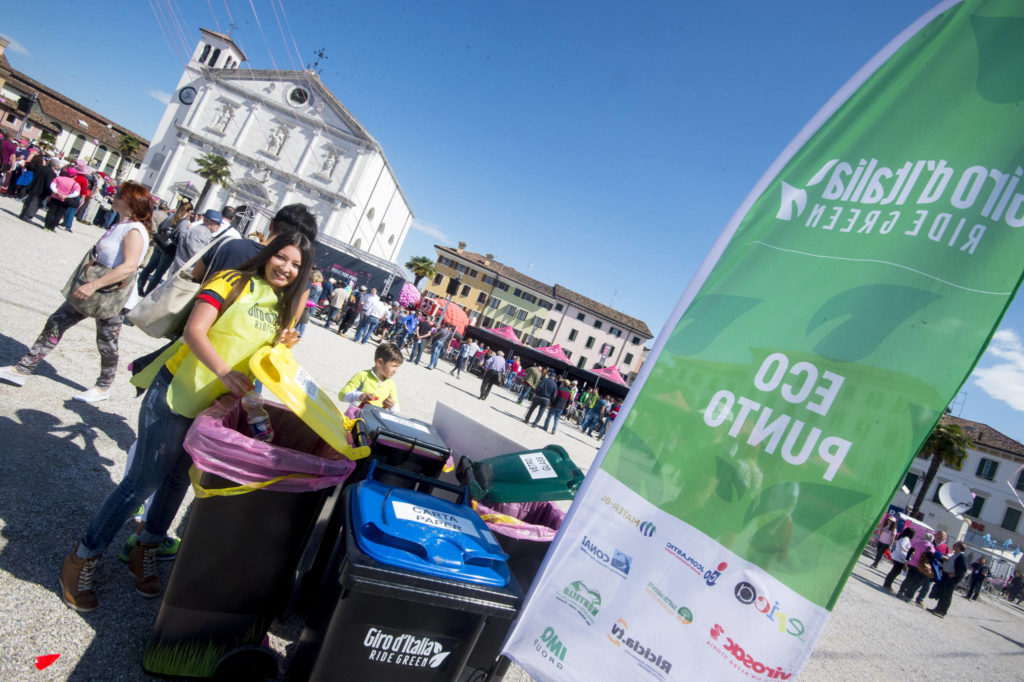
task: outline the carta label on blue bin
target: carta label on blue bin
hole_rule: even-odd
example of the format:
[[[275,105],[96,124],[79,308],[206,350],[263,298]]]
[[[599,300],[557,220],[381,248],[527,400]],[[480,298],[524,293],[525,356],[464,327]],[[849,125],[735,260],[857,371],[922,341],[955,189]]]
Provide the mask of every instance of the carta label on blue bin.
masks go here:
[[[397,500],[392,502],[396,518],[429,526],[434,528],[467,534],[479,538],[479,533],[470,519],[427,507]]]

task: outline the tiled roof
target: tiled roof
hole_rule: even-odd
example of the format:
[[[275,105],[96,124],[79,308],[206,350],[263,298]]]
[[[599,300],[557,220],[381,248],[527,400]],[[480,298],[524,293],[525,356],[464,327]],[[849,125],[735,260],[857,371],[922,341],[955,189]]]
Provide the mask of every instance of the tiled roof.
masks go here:
[[[623,325],[645,337],[645,340],[653,337],[648,327],[643,321],[623,313],[558,284],[550,285],[534,279],[496,260],[474,252],[462,251],[446,246],[435,245],[435,249],[446,253],[477,265],[548,296],[567,301],[573,305]]]
[[[1004,451],[1016,455],[1024,457],[1024,445],[985,424],[946,414],[941,417],[940,422],[959,424],[966,435],[979,445]]]

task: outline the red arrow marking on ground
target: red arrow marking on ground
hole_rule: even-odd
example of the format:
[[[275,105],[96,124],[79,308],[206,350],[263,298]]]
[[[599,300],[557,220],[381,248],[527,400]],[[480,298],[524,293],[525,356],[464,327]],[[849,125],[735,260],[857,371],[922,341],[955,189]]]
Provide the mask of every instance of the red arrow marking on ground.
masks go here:
[[[38,656],[35,660],[35,667],[39,670],[44,669],[52,664],[59,658],[60,654],[50,654],[48,655]]]

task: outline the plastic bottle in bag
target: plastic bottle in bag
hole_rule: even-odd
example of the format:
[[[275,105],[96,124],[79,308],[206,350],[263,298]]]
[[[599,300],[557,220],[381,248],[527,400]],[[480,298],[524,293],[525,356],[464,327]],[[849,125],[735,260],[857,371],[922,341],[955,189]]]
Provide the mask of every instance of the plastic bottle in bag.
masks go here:
[[[254,390],[250,390],[242,399],[242,406],[247,414],[247,421],[249,425],[252,437],[257,440],[268,442],[273,440],[274,434],[269,414],[263,404],[262,396]]]

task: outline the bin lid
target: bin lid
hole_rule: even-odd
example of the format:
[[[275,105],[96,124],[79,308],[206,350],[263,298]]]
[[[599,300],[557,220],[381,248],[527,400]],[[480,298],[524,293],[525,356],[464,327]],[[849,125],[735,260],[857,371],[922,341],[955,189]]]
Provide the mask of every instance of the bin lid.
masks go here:
[[[406,488],[393,488],[371,478],[353,485],[349,520],[358,546],[369,556],[382,563],[430,575],[485,585],[506,586],[510,576],[506,555],[486,525],[469,505],[456,503]]]
[[[340,409],[327,392],[323,391],[295,359],[290,349],[281,343],[270,347],[264,347],[256,351],[250,359],[249,366],[255,377],[289,409],[335,450],[353,460],[364,458],[370,454],[370,448],[365,446],[354,448],[349,444],[346,427],[346,419]]]
[[[478,501],[494,503],[548,501],[573,499],[584,478],[582,471],[574,464],[566,451],[558,445],[550,445],[543,449],[517,452],[490,458],[476,462],[466,457],[461,460],[457,475],[461,483],[469,486],[470,494]]]
[[[431,423],[415,419],[395,415],[375,406],[367,405],[362,410],[360,416],[363,420],[367,436],[375,444],[410,452],[418,456],[441,461],[446,460],[450,454],[450,450]]]

